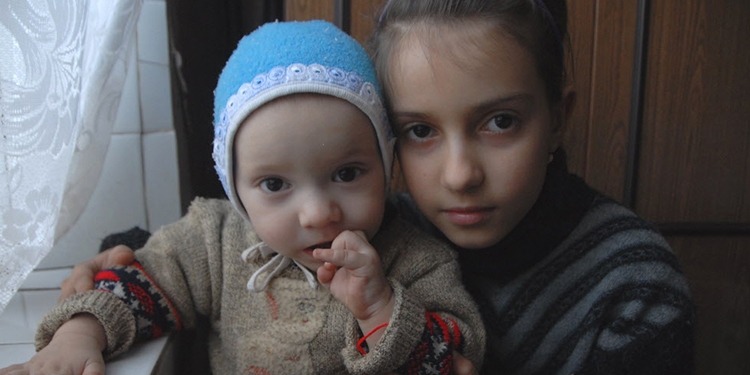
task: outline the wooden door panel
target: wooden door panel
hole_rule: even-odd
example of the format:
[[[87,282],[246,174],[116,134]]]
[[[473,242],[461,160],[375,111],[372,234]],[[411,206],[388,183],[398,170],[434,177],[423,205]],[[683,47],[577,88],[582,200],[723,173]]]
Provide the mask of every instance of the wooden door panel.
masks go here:
[[[668,1],[652,1],[644,114],[637,196],[637,211],[653,221],[734,222],[750,223],[750,104],[750,49],[742,48],[750,37],[750,2],[729,0],[708,1],[702,0]]]
[[[334,0],[328,0],[324,1],[316,0],[285,0],[285,6],[284,10],[285,16],[285,20],[290,21],[294,20],[299,21],[318,19],[326,20],[330,22],[334,22]]]
[[[348,17],[348,23],[350,28],[349,34],[365,46],[375,26],[379,12],[386,0],[351,0],[348,7],[349,13],[341,16]],[[285,20],[289,21],[294,20],[303,21],[301,20],[323,19],[335,23],[336,19],[336,0],[319,1],[315,0],[285,0]],[[342,9],[348,9],[343,6]]]
[[[576,69],[576,74],[591,74],[588,85],[581,88],[590,90],[589,100],[584,109],[588,109],[588,124],[585,161],[583,176],[589,184],[606,194],[620,201],[624,201],[629,136],[631,123],[631,105],[636,27],[637,21],[637,1],[618,1],[598,0],[595,9],[592,48],[581,51],[576,57],[585,64],[586,53],[591,61],[589,71],[580,72]],[[570,13],[581,11],[574,6]],[[580,140],[584,135],[573,135]],[[570,148],[577,147],[574,140]],[[585,47],[577,43],[574,47]]]
[[[682,262],[684,271],[688,278],[696,306],[695,336],[696,340],[696,375],[706,374],[742,375],[750,373],[750,358],[747,354],[750,347],[750,319],[748,319],[748,309],[750,305],[750,236],[736,237],[705,237],[684,236],[667,238]]]
[[[378,16],[382,6],[385,4],[386,0],[351,0],[351,27],[350,34],[362,44],[366,45],[376,24]]]
[[[596,23],[596,0],[580,0],[569,3],[569,24],[570,46],[567,63],[568,82],[576,94],[576,102],[570,115],[564,135],[563,146],[568,156],[569,170],[586,179],[586,163],[588,151],[588,139],[591,126],[591,81],[593,77],[594,47]]]

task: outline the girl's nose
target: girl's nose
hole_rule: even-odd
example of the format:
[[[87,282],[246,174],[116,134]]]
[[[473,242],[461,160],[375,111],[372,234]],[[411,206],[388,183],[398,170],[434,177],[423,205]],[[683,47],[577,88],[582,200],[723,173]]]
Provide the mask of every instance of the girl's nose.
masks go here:
[[[340,221],[342,217],[342,213],[338,204],[332,199],[323,194],[311,194],[302,205],[299,214],[300,225],[305,228],[320,228]]]
[[[442,168],[442,176],[441,181],[444,187],[452,191],[459,192],[465,192],[481,185],[484,181],[484,176],[481,161],[475,151],[469,145],[463,144],[458,144],[448,147]]]

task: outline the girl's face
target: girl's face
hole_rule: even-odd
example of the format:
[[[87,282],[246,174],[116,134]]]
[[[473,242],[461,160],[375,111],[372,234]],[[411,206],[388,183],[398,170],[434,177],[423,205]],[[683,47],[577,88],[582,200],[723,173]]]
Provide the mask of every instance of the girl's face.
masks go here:
[[[386,194],[384,170],[373,127],[367,116],[355,106],[344,100],[324,95],[295,95],[275,100],[264,105],[247,117],[236,134],[234,147],[236,164],[235,179],[237,193],[258,235],[275,251],[298,261],[313,271],[323,264],[312,256],[312,249],[330,247],[330,243],[344,230],[363,230],[370,239],[378,230],[384,213]]]
[[[487,24],[475,22],[452,26],[416,27],[406,34],[394,52],[389,69],[389,79],[394,125],[398,138],[398,157],[410,193],[421,211],[454,243],[465,248],[483,248],[497,243],[509,233],[527,213],[537,199],[542,187],[550,154],[558,147],[560,135],[553,123],[553,115],[533,56],[509,35]]]

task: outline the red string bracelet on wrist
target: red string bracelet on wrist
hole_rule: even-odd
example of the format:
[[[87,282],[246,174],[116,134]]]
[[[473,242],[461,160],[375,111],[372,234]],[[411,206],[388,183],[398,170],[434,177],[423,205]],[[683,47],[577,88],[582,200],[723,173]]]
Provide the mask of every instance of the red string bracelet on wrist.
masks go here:
[[[381,329],[387,326],[389,322],[385,322],[371,330],[371,331],[358,340],[356,347],[360,354],[365,355],[368,353],[362,348],[362,344],[365,343],[366,339],[368,338],[376,332]]]

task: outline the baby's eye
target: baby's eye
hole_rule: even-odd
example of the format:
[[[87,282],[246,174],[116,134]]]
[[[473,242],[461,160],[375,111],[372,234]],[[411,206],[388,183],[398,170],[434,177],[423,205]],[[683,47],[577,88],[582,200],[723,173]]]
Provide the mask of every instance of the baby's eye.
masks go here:
[[[360,168],[352,167],[344,167],[335,172],[333,180],[336,182],[350,182],[354,180],[362,174],[362,170]]]
[[[419,140],[423,140],[430,137],[434,135],[434,130],[429,126],[421,124],[417,124],[405,129],[404,133],[408,138],[419,141]]]
[[[260,184],[261,189],[265,192],[272,193],[278,192],[285,189],[289,189],[289,184],[285,182],[279,178],[267,178],[262,180]]]
[[[493,117],[489,121],[486,126],[490,132],[499,133],[504,133],[510,131],[518,125],[518,120],[516,117],[506,114],[500,114]]]

